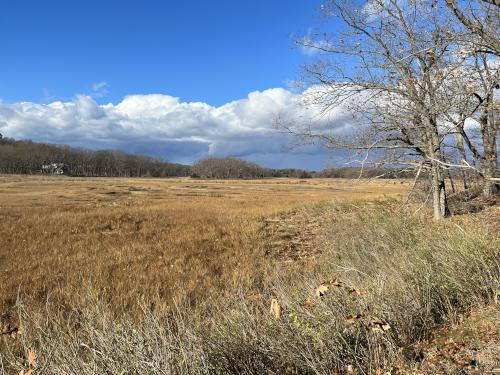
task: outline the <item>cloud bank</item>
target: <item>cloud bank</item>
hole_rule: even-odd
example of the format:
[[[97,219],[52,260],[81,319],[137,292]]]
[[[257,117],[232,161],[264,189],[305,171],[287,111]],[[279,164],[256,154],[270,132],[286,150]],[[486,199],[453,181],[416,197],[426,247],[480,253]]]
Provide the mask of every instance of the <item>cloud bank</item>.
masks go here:
[[[273,123],[278,115],[294,121],[305,121],[326,124],[331,128],[338,129],[349,127],[349,116],[341,111],[331,113],[327,118],[311,108],[307,109],[300,105],[299,95],[281,88],[275,88],[250,93],[247,98],[230,102],[218,107],[201,102],[183,102],[177,97],[158,94],[126,96],[120,103],[99,105],[91,96],[78,96],[71,102],[56,101],[49,104],[26,102],[0,105],[0,134],[17,139],[31,139],[35,141],[65,144],[96,149],[101,148],[122,150],[128,152],[138,152],[153,156],[159,156],[173,162],[189,163],[207,156],[234,156],[257,162],[268,167],[297,167],[316,169],[323,167],[330,160],[328,155],[318,144],[297,148],[290,148],[293,138],[276,130]]]

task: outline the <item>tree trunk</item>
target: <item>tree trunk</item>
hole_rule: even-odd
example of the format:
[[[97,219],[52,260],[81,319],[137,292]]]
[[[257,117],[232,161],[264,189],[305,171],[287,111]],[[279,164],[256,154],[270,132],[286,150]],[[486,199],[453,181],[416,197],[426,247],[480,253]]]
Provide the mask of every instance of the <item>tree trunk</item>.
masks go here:
[[[500,188],[499,183],[490,179],[491,178],[496,178],[500,177],[497,160],[489,158],[483,161],[481,167],[483,175],[485,179],[483,190],[483,198],[490,198],[495,195],[500,193]]]
[[[445,188],[445,182],[444,175],[439,164],[436,162],[432,161],[431,166],[431,184],[433,195],[433,207],[434,219],[440,220],[450,215],[448,204],[446,197]]]
[[[441,145],[436,118],[433,116],[429,116],[426,121],[429,136],[428,139],[429,144],[428,151],[428,155],[430,160],[431,172],[431,185],[433,196],[433,215],[435,220],[440,220],[450,215],[445,189],[445,174],[441,163],[443,160]]]
[[[456,133],[455,136],[455,141],[460,157],[460,163],[467,162],[467,156],[465,152],[464,143],[463,138],[461,134]],[[465,171],[462,167],[461,171],[464,191],[468,190],[468,186],[467,175]]]
[[[496,121],[492,107],[491,101],[493,100],[491,94],[488,98],[488,105],[485,109],[480,119],[481,128],[484,153],[484,157],[481,161],[481,171],[485,179],[485,183],[483,189],[483,198],[489,198],[498,193],[500,189],[497,183],[489,179],[495,177],[500,177],[500,172],[498,164],[497,141],[497,128],[495,122]]]

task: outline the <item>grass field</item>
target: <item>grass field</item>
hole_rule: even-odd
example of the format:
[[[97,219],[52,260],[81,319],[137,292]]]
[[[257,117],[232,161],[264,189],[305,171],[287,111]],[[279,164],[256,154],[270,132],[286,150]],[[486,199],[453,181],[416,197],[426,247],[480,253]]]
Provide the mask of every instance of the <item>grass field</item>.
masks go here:
[[[407,193],[408,181],[354,181],[331,179],[282,179],[235,181],[176,179],[92,179],[4,176],[0,178],[0,334],[0,373],[51,374],[353,374],[475,374],[493,369],[500,360],[499,304],[494,304],[500,292],[500,206],[493,206],[473,214],[459,215],[435,223],[424,206],[398,199]]]
[[[168,303],[178,289],[191,296],[193,303],[200,296],[219,286],[252,278],[252,269],[263,263],[265,238],[259,235],[265,218],[293,208],[317,202],[365,199],[404,194],[407,183],[398,181],[353,182],[346,180],[304,180],[288,179],[221,181],[182,179],[140,179],[1,176],[0,181],[0,283],[2,290],[0,297],[0,311],[4,312],[15,303],[18,293],[36,301],[45,302],[48,298],[70,300],[82,284],[90,280],[117,310],[128,311],[141,298],[152,300],[160,307]]]

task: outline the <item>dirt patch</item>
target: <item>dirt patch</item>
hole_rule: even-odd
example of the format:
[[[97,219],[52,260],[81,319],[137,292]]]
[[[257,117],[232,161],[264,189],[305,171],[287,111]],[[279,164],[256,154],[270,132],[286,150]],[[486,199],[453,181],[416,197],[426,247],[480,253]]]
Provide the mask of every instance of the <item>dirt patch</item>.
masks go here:
[[[328,207],[313,208],[315,209],[307,208],[298,209],[286,212],[264,219],[262,228],[261,235],[266,238],[266,255],[277,259],[281,261],[295,261],[305,259],[319,255],[324,247],[325,236],[332,223],[338,215],[337,211]]]
[[[500,373],[500,304],[495,304],[488,307],[476,310],[457,325],[436,330],[429,342],[424,342],[416,349],[416,353],[421,357],[421,374],[466,374],[470,375],[494,373]]]
[[[455,215],[460,215],[472,213],[477,213],[482,211],[490,207],[500,204],[500,195],[495,195],[489,198],[485,198],[481,196],[482,192],[481,187],[475,187],[461,192],[455,193],[450,195],[448,199],[451,213]]]

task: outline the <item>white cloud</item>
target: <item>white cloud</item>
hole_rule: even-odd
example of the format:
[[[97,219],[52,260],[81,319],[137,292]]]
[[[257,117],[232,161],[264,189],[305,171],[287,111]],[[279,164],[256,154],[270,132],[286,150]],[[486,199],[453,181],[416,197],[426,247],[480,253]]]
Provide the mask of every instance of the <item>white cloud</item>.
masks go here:
[[[298,44],[302,53],[308,56],[313,56],[325,51],[328,51],[331,47],[328,41],[323,34],[319,32],[314,30],[313,28],[309,28],[308,33],[298,40],[297,39],[297,44]]]
[[[199,102],[182,102],[179,98],[160,94],[126,96],[120,103],[100,105],[90,96],[80,95],[70,102],[53,102],[49,104],[28,103],[0,104],[0,133],[9,137],[95,148],[109,148],[160,156],[176,162],[190,162],[209,155],[222,156],[230,155],[257,161],[268,166],[295,166],[319,168],[319,160],[327,161],[327,157],[317,145],[289,151],[290,137],[276,131],[273,125],[276,116],[280,114],[296,121],[328,122],[328,127],[343,128],[350,122],[348,116],[338,111],[327,117],[320,117],[316,111],[302,107],[299,103],[298,95],[281,88],[251,92],[247,98],[230,102],[218,107]],[[104,86],[96,85],[97,90]]]
[[[95,98],[101,98],[108,94],[109,92],[109,87],[107,82],[102,81],[102,82],[93,83],[92,86],[92,94],[91,96]]]

